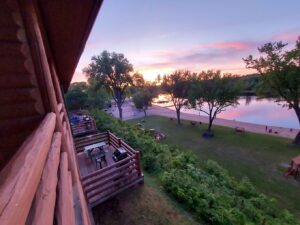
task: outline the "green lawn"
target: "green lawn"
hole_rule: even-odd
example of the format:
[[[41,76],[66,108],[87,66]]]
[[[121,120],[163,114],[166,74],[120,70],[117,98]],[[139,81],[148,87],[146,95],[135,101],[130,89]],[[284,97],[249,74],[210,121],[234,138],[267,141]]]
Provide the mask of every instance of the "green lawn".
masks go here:
[[[137,185],[135,188],[131,188],[102,204],[94,208],[94,217],[96,224],[107,225],[202,225],[195,221],[191,215],[181,208],[181,206],[166,195],[155,179],[145,173],[145,181],[144,185]]]
[[[265,135],[249,133],[243,134],[235,134],[232,128],[214,126],[215,138],[208,140],[201,137],[202,132],[206,129],[206,124],[191,126],[189,122],[183,121],[182,126],[177,126],[175,121],[171,121],[167,118],[155,116],[145,118],[145,128],[153,128],[166,134],[167,138],[164,143],[180,146],[195,153],[201,161],[212,159],[216,161],[230,172],[230,174],[238,178],[247,176],[258,189],[269,196],[276,198],[282,208],[287,208],[299,218],[300,216],[300,184],[291,178],[286,179],[283,175],[284,169],[281,164],[289,163],[291,158],[300,153],[300,148],[295,146],[291,145],[291,140],[282,138]],[[141,119],[127,121],[132,124],[139,123]]]

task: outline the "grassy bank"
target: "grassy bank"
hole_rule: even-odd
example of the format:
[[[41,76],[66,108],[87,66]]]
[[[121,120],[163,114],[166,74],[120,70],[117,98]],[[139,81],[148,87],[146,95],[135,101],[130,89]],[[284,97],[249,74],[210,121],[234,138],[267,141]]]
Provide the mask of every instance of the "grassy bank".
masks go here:
[[[206,129],[206,125],[191,126],[189,122],[183,122],[182,126],[177,126],[175,122],[163,117],[154,116],[146,118],[145,127],[152,128],[167,134],[167,138],[163,143],[180,146],[195,153],[198,157],[200,161],[205,161],[208,159],[212,159],[216,161],[230,172],[230,174],[237,178],[241,178],[247,176],[254,185],[258,189],[269,196],[276,198],[282,208],[287,208],[300,218],[300,188],[299,183],[290,178],[288,179],[282,176],[284,169],[282,165],[290,162],[290,158],[300,153],[299,147],[292,146],[289,139],[275,137],[264,135],[249,133],[238,135],[233,132],[233,129],[229,128],[216,126],[213,128],[215,132],[215,137],[210,140],[206,140],[201,137],[201,133]],[[140,119],[127,121],[133,125],[140,121]]]
[[[180,225],[201,225],[192,218],[192,216],[187,213],[173,200],[167,196],[159,185],[151,175],[145,174],[145,181],[144,185],[139,185],[120,194],[94,209],[94,217],[96,221],[96,224],[107,225]]]

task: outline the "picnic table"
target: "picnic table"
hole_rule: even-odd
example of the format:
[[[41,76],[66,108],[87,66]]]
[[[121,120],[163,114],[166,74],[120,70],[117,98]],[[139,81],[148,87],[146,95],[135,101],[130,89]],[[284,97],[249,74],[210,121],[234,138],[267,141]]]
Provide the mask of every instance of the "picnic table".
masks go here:
[[[107,144],[104,142],[101,142],[97,143],[85,146],[84,149],[84,151],[90,151],[96,148],[102,148]]]
[[[101,150],[103,150],[103,147],[107,144],[104,142],[101,142],[97,143],[85,146],[84,149],[85,154],[90,158],[92,159],[93,157],[92,153],[94,149],[99,148]]]

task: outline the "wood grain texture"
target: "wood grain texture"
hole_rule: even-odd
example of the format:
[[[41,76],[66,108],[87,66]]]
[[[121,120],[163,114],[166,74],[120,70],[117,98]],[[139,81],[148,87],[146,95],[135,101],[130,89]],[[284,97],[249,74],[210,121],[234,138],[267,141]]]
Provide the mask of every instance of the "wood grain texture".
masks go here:
[[[0,225],[24,225],[29,211],[43,171],[44,166],[51,143],[52,137],[54,130],[56,117],[54,113],[49,113],[42,122],[35,132],[31,135],[30,135],[10,161],[0,173]],[[18,212],[18,216],[16,216],[16,212]]]
[[[73,205],[73,198],[72,189],[71,182],[72,184],[71,177],[71,176],[68,170],[68,157],[66,152],[62,152],[61,155],[60,159],[60,163],[59,176],[60,174],[58,189],[58,205],[56,214],[57,224],[58,225],[70,225],[75,224],[74,210]]]
[[[50,149],[40,182],[35,196],[35,200],[32,205],[30,212],[30,215],[27,220],[26,225],[51,225],[53,224],[55,204],[56,200],[56,190],[58,178],[57,175],[60,157],[61,141],[62,136],[60,132],[56,132],[53,136],[51,145]]]

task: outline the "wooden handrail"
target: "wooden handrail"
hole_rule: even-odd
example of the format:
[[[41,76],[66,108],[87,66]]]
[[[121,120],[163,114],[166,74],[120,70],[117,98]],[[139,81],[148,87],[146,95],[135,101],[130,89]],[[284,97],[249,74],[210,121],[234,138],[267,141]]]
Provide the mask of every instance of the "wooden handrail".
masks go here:
[[[95,177],[88,179],[90,180],[85,180],[83,183],[84,188],[85,187],[92,184],[93,183],[98,180],[100,180],[118,171],[124,170],[125,169],[133,164],[134,164],[137,162],[132,160],[130,161],[129,161],[125,164],[119,167],[115,167],[110,170],[106,173],[102,173],[98,174],[101,176],[93,176]]]
[[[25,224],[38,225],[42,224],[45,225],[52,225],[53,223],[56,197],[57,175],[58,167],[60,159],[61,139],[62,136],[60,132],[56,132],[53,136],[51,145],[47,160],[45,165],[40,183],[36,193],[35,199],[31,207],[30,214]]]
[[[60,158],[60,165],[59,172],[60,176],[58,188],[58,207],[56,215],[57,215],[57,223],[58,225],[71,224],[75,224],[75,214],[73,206],[73,196],[71,172],[69,171],[68,170],[68,156],[66,152],[62,152]]]
[[[41,178],[45,162],[50,148],[52,136],[55,128],[56,115],[53,113],[48,113],[37,129],[26,140],[14,156],[0,173],[0,183],[2,184],[0,187],[0,225],[8,225],[25,224],[26,219],[28,214],[34,197]],[[16,216],[15,212],[19,214]]]
[[[88,175],[81,178],[82,181],[84,181],[88,179],[93,177],[94,176],[98,175],[119,165],[127,162],[133,159],[134,157],[135,156],[132,156],[128,157],[122,160],[118,161],[118,162],[104,168],[93,172]]]
[[[136,158],[138,162],[138,168],[139,176],[142,176],[142,170],[141,163],[140,152],[135,150],[130,146],[122,140],[121,140],[114,135],[114,134],[109,131],[107,131],[108,138],[109,142],[115,144],[116,146],[120,144],[120,145],[126,149],[129,154],[130,155],[134,155]]]
[[[106,190],[110,189],[110,188],[119,184],[127,180],[128,180],[129,177],[132,177],[137,174],[137,173],[138,172],[133,170],[131,174],[128,174],[128,176],[125,176],[116,181],[117,182],[110,183],[106,186],[104,186],[100,189],[96,190],[89,195],[88,194],[88,198],[89,200],[99,194],[105,191]]]
[[[130,162],[132,163],[127,164],[125,168],[121,169],[117,168],[117,170],[113,171],[113,173],[109,175],[108,178],[104,179],[104,177],[102,177],[93,182],[94,184],[87,187],[85,189],[87,193],[94,190],[95,189],[102,186],[110,181],[116,179],[114,178],[120,177],[129,172],[130,171],[131,171],[137,166],[134,166],[134,162]]]
[[[123,141],[121,141],[121,146],[125,147],[127,151],[128,150],[132,152],[132,153],[136,154],[139,152],[135,150],[126,143]]]

